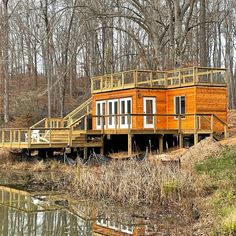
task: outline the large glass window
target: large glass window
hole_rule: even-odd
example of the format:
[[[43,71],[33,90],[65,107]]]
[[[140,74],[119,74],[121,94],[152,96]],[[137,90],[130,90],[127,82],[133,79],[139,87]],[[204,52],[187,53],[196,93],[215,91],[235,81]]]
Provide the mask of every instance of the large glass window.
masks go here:
[[[175,96],[174,99],[174,113],[177,115],[183,115],[180,117],[185,118],[186,110],[186,100],[185,96]],[[178,116],[175,117],[178,118]]]
[[[105,117],[102,116],[106,115],[106,102],[104,101],[97,101],[96,104],[96,111],[97,119],[96,119],[97,121],[96,126],[97,124],[97,129],[101,129],[102,127],[103,124],[105,127],[106,121]]]
[[[108,103],[108,116],[109,114],[108,123],[108,127],[111,128],[115,128],[115,124],[116,126],[118,122],[117,121],[117,116],[116,116],[118,112],[118,100],[109,100]]]
[[[120,99],[120,115],[121,113],[120,122],[120,127],[123,128],[128,128],[129,124],[130,126],[130,128],[132,124],[132,120],[131,116],[129,120],[128,115],[129,114],[133,113],[132,112],[132,102],[131,98],[124,98]]]

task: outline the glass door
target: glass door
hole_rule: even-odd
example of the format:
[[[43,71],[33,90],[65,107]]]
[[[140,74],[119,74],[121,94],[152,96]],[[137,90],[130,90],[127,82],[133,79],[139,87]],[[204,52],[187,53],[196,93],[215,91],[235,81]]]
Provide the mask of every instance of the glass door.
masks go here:
[[[132,112],[132,107],[131,100],[132,102],[131,98],[123,98],[121,99],[120,100],[120,115],[121,113],[120,120],[120,128],[128,128],[129,126],[129,124],[131,129],[132,125],[132,120],[131,115],[129,120],[128,115],[129,114],[133,113]],[[130,121],[130,124],[129,123]]]
[[[150,115],[148,115],[144,116],[144,128],[154,128],[154,116],[151,115],[151,114],[155,114],[156,112],[155,106],[156,102],[155,103],[155,98],[145,97],[144,100],[144,114],[150,114]]]
[[[96,128],[98,129],[102,129],[102,126],[103,124],[105,129],[106,122],[106,118],[102,117],[102,116],[106,115],[106,102],[104,101],[97,101],[96,104],[96,113],[97,117]]]
[[[118,120],[116,115],[118,114],[118,100],[109,100],[108,103],[108,128],[116,128],[114,127],[118,125]]]

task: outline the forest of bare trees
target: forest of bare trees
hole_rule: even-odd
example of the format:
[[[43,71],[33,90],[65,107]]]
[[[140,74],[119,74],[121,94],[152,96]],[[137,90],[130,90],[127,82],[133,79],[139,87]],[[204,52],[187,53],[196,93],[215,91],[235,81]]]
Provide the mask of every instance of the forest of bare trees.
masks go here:
[[[32,80],[36,91],[39,83],[44,80],[45,87],[43,91],[38,92],[38,97],[47,95],[47,116],[56,115],[62,116],[65,112],[65,96],[76,97],[75,89],[80,86],[78,82],[80,78],[86,78],[89,84],[91,76],[136,68],[149,69],[169,69],[181,66],[195,65],[219,67],[224,67],[228,69],[229,94],[229,107],[234,109],[236,102],[236,1],[231,0],[87,0],[1,0],[0,17],[0,64],[2,109],[4,121],[8,123],[10,115],[9,110],[10,84],[20,76],[24,76]]]

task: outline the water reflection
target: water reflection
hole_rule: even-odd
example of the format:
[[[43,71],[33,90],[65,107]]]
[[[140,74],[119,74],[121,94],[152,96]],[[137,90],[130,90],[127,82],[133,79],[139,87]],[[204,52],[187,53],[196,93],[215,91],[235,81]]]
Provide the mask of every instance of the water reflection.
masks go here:
[[[106,213],[105,211],[96,209],[93,205],[86,201],[75,202],[73,199],[63,199],[58,195],[47,195],[33,194],[25,191],[19,190],[5,186],[0,186],[0,235],[6,236],[33,235],[57,236],[66,235],[95,235],[112,235],[116,236],[123,235],[144,235],[144,225],[137,222],[134,218],[127,216],[121,217],[113,213]]]

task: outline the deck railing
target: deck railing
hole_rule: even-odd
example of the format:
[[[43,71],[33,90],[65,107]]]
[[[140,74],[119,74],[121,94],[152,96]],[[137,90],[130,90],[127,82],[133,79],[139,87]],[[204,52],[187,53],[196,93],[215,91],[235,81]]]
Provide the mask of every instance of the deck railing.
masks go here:
[[[190,67],[186,68],[182,68],[174,70],[166,71],[137,70],[133,70],[117,73],[94,77],[92,78],[91,85],[91,92],[96,93],[117,90],[140,87],[150,87],[148,88],[157,87],[155,88],[165,87],[169,88],[176,87],[181,87],[193,85],[219,85],[226,86],[226,81],[224,75],[226,69],[217,68],[199,67]]]
[[[216,132],[220,130],[224,131],[225,135],[227,135],[227,130],[228,126],[226,122],[225,122],[214,114],[187,114],[183,115],[177,114],[119,114],[115,115],[91,116],[95,129],[98,129],[97,126],[98,118],[99,120],[99,128],[103,134],[107,130],[116,130],[114,131],[123,130],[127,130],[129,133],[132,129],[135,130],[151,130],[155,133],[162,130],[175,130],[179,132],[179,133],[187,131],[194,132],[202,132],[206,131],[206,133],[212,133]],[[151,126],[147,127],[144,126],[144,117],[149,117],[150,122]],[[123,117],[127,117],[126,119],[127,121],[126,126],[120,124]],[[112,127],[108,125],[109,119],[113,119],[113,125]],[[137,124],[141,121],[143,122],[142,127],[137,128]]]
[[[96,126],[99,118],[100,125],[99,129],[102,135],[107,132],[115,133],[122,130],[126,133],[136,132],[135,130],[145,133],[145,131],[156,133],[169,130],[174,131],[178,134],[191,133],[207,133],[213,135],[214,132],[223,131],[225,136],[227,136],[227,130],[228,126],[226,122],[225,122],[214,114],[187,114],[183,115],[177,114],[118,114],[116,115],[95,116],[89,115],[85,115],[79,119],[72,123],[70,127],[60,128],[41,128],[19,129],[14,128],[2,129],[0,131],[0,143],[1,147],[16,148],[30,148],[36,145],[38,147],[64,147],[68,145],[72,146],[74,136],[73,131],[80,130],[79,132],[84,133],[94,129],[98,130]],[[147,128],[143,126],[137,129],[137,123],[141,121],[144,125],[144,117],[149,117],[149,121],[154,125]],[[113,119],[114,126],[110,127],[108,126],[109,119]],[[124,117],[127,122],[125,127],[121,125],[121,121]],[[82,122],[82,126],[77,126],[78,122]],[[76,133],[77,137],[78,133]]]

